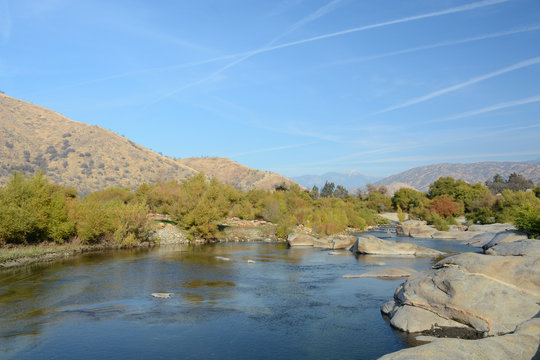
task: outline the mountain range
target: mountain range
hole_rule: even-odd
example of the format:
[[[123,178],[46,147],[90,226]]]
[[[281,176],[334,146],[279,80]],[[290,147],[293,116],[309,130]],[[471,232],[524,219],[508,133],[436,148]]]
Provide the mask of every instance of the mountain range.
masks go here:
[[[487,180],[492,180],[495,175],[499,174],[506,179],[512,173],[520,174],[531,180],[537,185],[540,181],[540,160],[535,161],[519,162],[481,162],[466,164],[457,164],[445,163],[419,167],[379,180],[376,184],[389,186],[396,183],[402,183],[407,184],[421,191],[427,191],[430,185],[441,177],[452,177],[455,179],[461,179],[470,183],[483,183]]]
[[[122,136],[98,126],[85,124],[71,120],[53,111],[0,93],[0,184],[5,184],[15,170],[31,175],[41,170],[55,183],[76,188],[82,195],[98,190],[113,186],[136,188],[143,183],[154,183],[158,181],[182,180],[201,172],[244,190],[257,189],[271,189],[282,183],[290,184],[294,182],[276,173],[257,170],[247,167],[226,158],[199,158],[175,159],[163,156],[140,145]]]

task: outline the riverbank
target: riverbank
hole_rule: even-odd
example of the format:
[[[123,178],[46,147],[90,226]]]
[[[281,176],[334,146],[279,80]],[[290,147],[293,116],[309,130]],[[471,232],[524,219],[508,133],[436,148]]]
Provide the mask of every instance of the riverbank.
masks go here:
[[[48,243],[37,245],[15,245],[0,247],[0,269],[24,266],[36,263],[54,261],[86,253],[133,248],[147,248],[157,245],[152,242],[143,242],[138,244],[132,245],[100,244],[85,245],[69,243],[63,244]]]

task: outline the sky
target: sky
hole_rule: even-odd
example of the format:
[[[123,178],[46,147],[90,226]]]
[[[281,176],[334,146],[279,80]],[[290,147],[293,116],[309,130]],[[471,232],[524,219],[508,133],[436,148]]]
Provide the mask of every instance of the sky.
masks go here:
[[[481,161],[524,161],[540,159],[540,0],[488,0],[472,1],[450,0],[180,0],[0,0],[0,90],[11,96],[51,109],[73,120],[104,127],[164,155],[179,158],[207,156],[227,157],[256,169],[274,171],[287,176],[355,171],[378,176],[389,176],[414,167],[438,163],[469,163]]]

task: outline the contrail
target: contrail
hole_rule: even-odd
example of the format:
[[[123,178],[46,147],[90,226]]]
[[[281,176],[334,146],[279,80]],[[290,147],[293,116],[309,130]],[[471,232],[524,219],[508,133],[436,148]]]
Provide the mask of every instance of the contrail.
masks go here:
[[[540,57],[536,57],[515,64],[493,72],[480,76],[474,78],[456,85],[442,89],[420,97],[408,101],[398,105],[392,106],[374,113],[375,114],[383,113],[421,103],[433,98],[464,88],[482,81],[484,81],[503,74],[540,63]]]
[[[461,119],[470,117],[494,111],[506,108],[518,106],[538,102],[540,102],[540,94],[535,96],[531,97],[513,101],[500,103],[487,107],[475,110],[454,115],[445,118],[424,122],[421,124],[445,122],[448,121]]]
[[[517,29],[488,34],[462,39],[445,41],[433,44],[420,46],[401,50],[372,55],[349,59],[332,63],[332,65],[341,64],[345,64],[371,60],[405,54],[419,51],[448,46],[483,40],[501,37],[526,32],[540,30],[540,24],[530,26],[517,28]]]
[[[444,10],[417,15],[388,21],[379,23],[362,26],[336,32],[329,33],[291,42],[273,46],[268,46],[236,55],[243,57],[221,68],[204,78],[188,84],[167,94],[155,102],[156,103],[181,91],[201,83],[229,68],[243,61],[249,57],[259,54],[298,45],[321,40],[358,32],[369,30],[396,24],[409,22],[427,18],[435,17],[450,14],[473,10],[479,8],[508,2],[511,0],[485,0]],[[319,15],[317,18],[323,15]]]
[[[341,0],[334,0],[303,18],[291,26],[287,30],[270,41],[264,48],[269,48],[280,39],[288,34],[309,23],[310,22],[314,21],[332,11]],[[237,59],[213,72],[205,77],[185,85],[173,91],[166,94],[151,104],[157,103],[179,92],[202,83],[212,78],[226,70],[238,64],[259,53],[261,53],[257,51],[244,52],[246,53],[237,54],[240,58]],[[211,60],[219,59],[220,60],[225,57],[219,57]],[[226,56],[229,57],[236,57],[234,56]]]

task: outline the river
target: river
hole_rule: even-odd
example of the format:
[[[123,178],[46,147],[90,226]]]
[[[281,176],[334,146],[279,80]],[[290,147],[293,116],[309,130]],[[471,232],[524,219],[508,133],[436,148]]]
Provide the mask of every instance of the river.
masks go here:
[[[317,359],[374,359],[384,354],[414,345],[414,341],[390,326],[379,310],[381,305],[392,297],[395,289],[402,280],[343,279],[344,274],[356,274],[382,267],[405,266],[420,270],[430,268],[434,260],[427,258],[356,256],[344,251],[332,256],[329,251],[310,248],[287,249],[284,244],[262,243],[236,243],[198,246],[159,247],[151,249],[123,250],[84,255],[65,260],[0,271],[0,359]],[[469,251],[474,250],[452,242],[424,239],[396,238],[440,250]],[[169,299],[154,298],[150,295],[156,292],[172,293]]]

